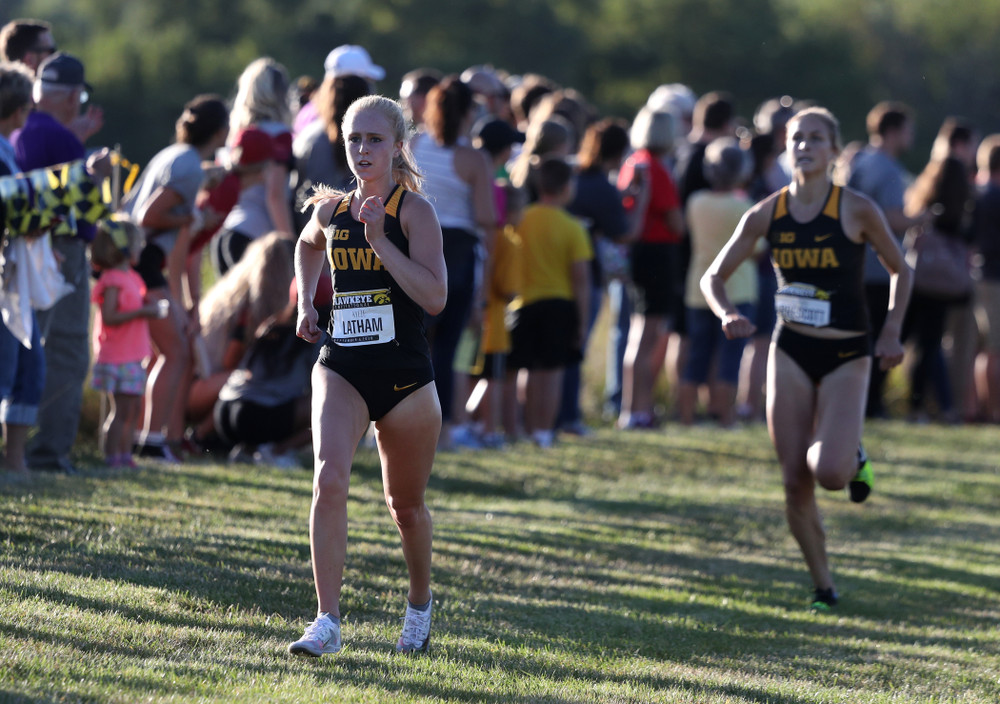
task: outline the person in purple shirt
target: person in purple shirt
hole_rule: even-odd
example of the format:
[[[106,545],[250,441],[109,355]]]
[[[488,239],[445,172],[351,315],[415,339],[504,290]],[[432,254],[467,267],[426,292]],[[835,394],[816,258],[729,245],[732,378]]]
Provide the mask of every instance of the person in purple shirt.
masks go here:
[[[38,317],[45,351],[46,378],[38,415],[38,432],[27,447],[27,461],[30,468],[75,473],[70,457],[79,424],[84,385],[89,366],[88,326],[90,310],[89,270],[86,249],[95,232],[93,226],[80,222],[74,236],[53,237],[53,248],[62,259],[61,268],[65,280],[75,289]],[[36,109],[28,118],[23,128],[14,132],[11,139],[19,166],[25,171],[83,159],[85,154],[84,146],[68,127],[77,116],[90,88],[84,80],[84,65],[70,54],[57,53],[48,57],[40,66],[33,88]]]

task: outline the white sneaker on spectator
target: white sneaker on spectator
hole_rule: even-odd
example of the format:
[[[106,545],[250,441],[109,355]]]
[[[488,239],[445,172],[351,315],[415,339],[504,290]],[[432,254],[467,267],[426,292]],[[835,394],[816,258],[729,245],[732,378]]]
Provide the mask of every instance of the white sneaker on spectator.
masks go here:
[[[471,449],[482,449],[483,446],[477,434],[467,426],[461,425],[451,429],[451,442],[454,447],[463,447]]]
[[[294,454],[290,452],[278,454],[274,452],[274,445],[269,443],[258,446],[253,455],[254,462],[258,464],[264,464],[274,466],[283,469],[296,469],[301,467],[301,466]]]

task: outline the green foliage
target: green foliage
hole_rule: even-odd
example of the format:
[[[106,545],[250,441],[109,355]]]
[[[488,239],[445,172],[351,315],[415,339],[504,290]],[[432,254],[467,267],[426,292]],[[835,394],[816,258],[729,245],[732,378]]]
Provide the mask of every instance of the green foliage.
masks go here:
[[[54,22],[59,45],[84,57],[108,126],[93,142],[122,142],[129,156],[143,162],[171,139],[172,125],[185,101],[201,91],[231,95],[239,72],[253,57],[271,55],[286,65],[292,74],[321,76],[325,54],[340,43],[361,43],[388,72],[380,90],[395,95],[401,75],[412,68],[429,65],[451,73],[477,63],[490,63],[514,73],[538,72],[579,90],[604,112],[629,118],[658,83],[685,82],[700,93],[719,88],[733,92],[746,118],[763,99],[782,93],[815,100],[833,108],[843,122],[845,139],[863,138],[863,115],[875,101],[891,97],[909,102],[920,116],[918,145],[910,157],[912,169],[921,166],[940,121],[948,114],[963,114],[990,133],[1000,110],[1000,76],[994,69],[1000,59],[1000,0],[945,2],[935,0],[417,0],[81,0],[6,0],[0,7],[0,23],[19,16],[39,16]]]
[[[399,540],[384,505],[377,457],[371,449],[359,451],[351,480],[349,553],[343,598],[344,650],[316,662],[290,658],[284,650],[315,610],[307,532],[311,479],[309,471],[205,464],[170,467],[147,461],[137,473],[91,469],[76,477],[39,476],[0,489],[0,701],[120,702],[259,701],[588,703],[811,704],[993,703],[1000,698],[1000,520],[996,513],[1000,484],[994,429],[874,423],[865,431],[878,482],[871,500],[857,507],[842,492],[821,494],[832,563],[843,601],[832,615],[808,612],[809,578],[784,521],[782,491],[772,449],[762,426],[727,432],[708,427],[641,433],[600,430],[591,438],[567,440],[548,453],[521,444],[506,452],[440,454],[427,495],[435,522],[435,615],[431,655],[401,659],[392,653],[407,588]]]

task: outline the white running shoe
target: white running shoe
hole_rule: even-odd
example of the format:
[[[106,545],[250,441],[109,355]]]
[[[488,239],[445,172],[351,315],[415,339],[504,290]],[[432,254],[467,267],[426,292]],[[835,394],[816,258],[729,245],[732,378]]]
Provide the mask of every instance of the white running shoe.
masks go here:
[[[325,653],[337,653],[341,648],[341,640],[340,623],[332,620],[326,614],[322,614],[306,627],[304,634],[300,639],[290,644],[288,648],[290,654],[306,656],[318,657]]]
[[[397,643],[396,648],[397,653],[416,653],[427,652],[429,648],[432,604],[423,612],[413,608],[408,602],[405,614],[402,634]]]
[[[254,464],[261,464],[270,465],[282,469],[297,469],[302,467],[293,453],[289,452],[281,454],[275,452],[273,444],[268,443],[258,446],[253,455]]]

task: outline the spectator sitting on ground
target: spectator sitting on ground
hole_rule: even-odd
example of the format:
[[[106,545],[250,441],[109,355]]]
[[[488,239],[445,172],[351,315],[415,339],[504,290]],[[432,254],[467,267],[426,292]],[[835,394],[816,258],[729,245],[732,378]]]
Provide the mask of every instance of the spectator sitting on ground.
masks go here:
[[[234,447],[229,459],[239,461],[252,457],[255,462],[289,468],[300,466],[293,452],[309,444],[311,436],[310,424],[311,392],[310,374],[321,347],[296,337],[296,304],[293,300],[279,313],[266,320],[254,331],[251,342],[237,367],[229,375],[219,394],[213,415],[218,432],[225,441]]]
[[[192,384],[187,401],[187,420],[196,424],[194,436],[198,444],[208,443],[213,428],[211,411],[217,401],[220,390],[245,353],[262,323],[282,310],[287,303],[289,287],[293,277],[291,254],[280,233],[271,233],[252,242],[239,262],[223,276],[208,291],[198,307],[205,353],[204,368]]]

